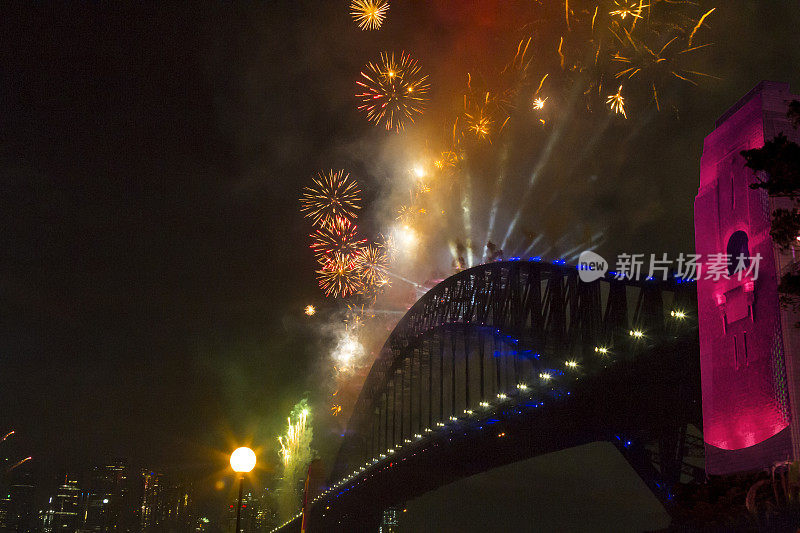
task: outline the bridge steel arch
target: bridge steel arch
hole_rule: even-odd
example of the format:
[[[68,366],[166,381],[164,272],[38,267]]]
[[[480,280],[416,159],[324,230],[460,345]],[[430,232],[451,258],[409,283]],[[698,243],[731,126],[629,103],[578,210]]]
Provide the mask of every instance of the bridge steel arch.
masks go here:
[[[532,261],[508,261],[485,264],[464,270],[436,285],[410,308],[391,333],[371,369],[358,398],[330,476],[328,491],[315,498],[310,521],[326,530],[367,530],[375,525],[380,510],[448,482],[492,466],[594,440],[607,439],[613,441],[665,503],[671,498],[668,488],[684,473],[702,475],[681,462],[686,450],[686,418],[699,423],[699,373],[697,369],[696,288],[692,282],[618,279],[611,274],[588,284],[580,280],[575,267]],[[532,430],[530,443],[491,457],[472,457],[462,469],[446,458],[448,474],[426,477],[411,467],[420,451],[441,457],[444,443],[468,437],[478,440],[462,442],[461,453],[504,445],[473,432],[497,422],[521,434]],[[537,425],[557,411],[572,420],[566,433],[544,442]],[[620,431],[658,442],[657,452],[633,445]],[[406,480],[395,466],[406,460]],[[633,388],[632,400],[618,403]],[[642,434],[645,425],[655,430]],[[608,411],[596,411],[601,403]],[[585,419],[575,413],[585,411]]]

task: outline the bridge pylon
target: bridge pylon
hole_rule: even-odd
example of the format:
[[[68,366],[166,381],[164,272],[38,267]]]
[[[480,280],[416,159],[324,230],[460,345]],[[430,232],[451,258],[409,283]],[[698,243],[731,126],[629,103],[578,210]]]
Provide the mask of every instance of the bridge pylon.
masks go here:
[[[795,265],[795,251],[781,252],[770,236],[771,216],[774,209],[791,204],[791,200],[770,198],[765,190],[749,188],[756,178],[752,170],[746,167],[741,151],[762,147],[766,141],[781,133],[800,143],[800,132],[791,125],[787,117],[788,103],[800,97],[791,94],[787,84],[763,81],[719,119],[713,132],[706,137],[701,164],[700,185],[694,206],[696,253],[700,255],[701,273],[697,284],[703,407],[703,430],[706,452],[706,468],[709,474],[725,474],[763,469],[800,458],[800,331],[795,326],[800,316],[780,307],[778,289],[781,274]],[[715,278],[708,275],[716,258],[728,256],[728,271]]]

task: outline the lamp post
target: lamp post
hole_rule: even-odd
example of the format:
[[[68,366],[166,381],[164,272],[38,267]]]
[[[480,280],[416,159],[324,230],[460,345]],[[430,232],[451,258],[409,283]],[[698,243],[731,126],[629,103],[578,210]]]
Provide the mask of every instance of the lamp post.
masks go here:
[[[240,447],[233,451],[230,458],[230,463],[233,470],[239,474],[239,480],[238,503],[236,515],[236,533],[241,533],[240,525],[243,489],[244,474],[252,471],[256,463],[256,455],[250,448],[244,447]]]

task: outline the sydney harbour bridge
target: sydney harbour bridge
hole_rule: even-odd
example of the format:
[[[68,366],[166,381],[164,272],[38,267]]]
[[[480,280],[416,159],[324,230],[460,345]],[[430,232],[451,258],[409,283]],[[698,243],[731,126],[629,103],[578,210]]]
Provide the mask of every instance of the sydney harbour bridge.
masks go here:
[[[405,314],[386,341],[365,382],[354,409],[326,490],[308,503],[306,529],[314,531],[376,531],[383,510],[461,478],[505,464],[590,442],[607,441],[614,444],[669,511],[675,484],[685,475],[699,480],[705,473],[683,460],[701,444],[687,434],[687,425],[701,420],[695,283],[678,278],[637,280],[619,279],[612,273],[589,283],[580,280],[576,267],[533,259],[526,261],[505,261],[480,265],[458,273],[432,288]],[[284,526],[283,531],[300,530],[299,517]]]
[[[717,121],[716,129],[706,137],[700,167],[700,184],[695,203],[695,246],[698,257],[728,256],[726,273],[689,279],[635,279],[610,272],[587,283],[575,266],[538,259],[492,262],[459,272],[435,286],[410,308],[389,336],[366,378],[326,486],[305,505],[305,526],[308,531],[377,531],[382,513],[440,488],[452,487],[464,479],[523,465],[524,460],[590,443],[611,442],[670,514],[679,514],[674,491],[679,483],[704,480],[706,473],[717,475],[751,472],[783,470],[800,458],[800,355],[799,313],[780,305],[778,283],[784,273],[797,270],[797,247],[789,251],[776,245],[771,235],[771,212],[788,205],[751,186],[755,176],[739,154],[743,146],[758,147],[781,132],[800,144],[800,128],[788,121],[787,105],[800,99],[786,84],[765,81],[756,86]],[[764,260],[759,275],[745,270],[730,260],[735,256]],[[300,513],[277,530],[301,531]]]

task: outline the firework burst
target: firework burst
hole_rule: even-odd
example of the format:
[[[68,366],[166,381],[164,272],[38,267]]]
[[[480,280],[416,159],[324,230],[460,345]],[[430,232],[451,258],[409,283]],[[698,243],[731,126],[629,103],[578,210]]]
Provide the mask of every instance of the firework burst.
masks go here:
[[[454,168],[458,163],[458,156],[456,152],[451,150],[447,150],[442,152],[440,158],[435,161],[434,165],[438,170],[442,170],[448,168]]]
[[[357,182],[342,170],[338,171],[332,170],[326,173],[319,173],[313,180],[313,186],[304,188],[303,194],[301,198],[301,210],[307,218],[311,218],[315,225],[325,225],[340,217],[351,220],[355,219],[360,208],[361,192]]]
[[[385,0],[353,0],[350,5],[351,14],[362,30],[379,30],[389,9],[389,3]]]
[[[392,262],[397,256],[398,252],[398,248],[396,239],[393,233],[389,233],[387,234],[381,234],[379,240],[378,246],[382,249],[385,255],[388,262]]]
[[[689,66],[696,52],[711,45],[705,44],[694,46],[692,40],[714,10],[710,9],[696,21],[678,12],[668,11],[672,16],[668,17],[664,14],[658,16],[648,13],[639,27],[627,28],[614,20],[609,28],[615,48],[610,55],[611,65],[621,65],[613,76],[631,80],[642,88],[651,92],[653,101],[660,110],[659,93],[669,80],[678,79],[697,86],[700,79],[713,76],[700,72]],[[649,8],[649,4],[642,4],[642,8]]]
[[[361,102],[358,108],[369,121],[384,127],[388,131],[402,131],[407,123],[422,115],[426,96],[429,88],[428,75],[423,75],[417,61],[407,53],[401,53],[398,61],[394,53],[383,52],[378,63],[369,62],[361,73],[361,77],[357,83],[360,91],[356,96]]]
[[[350,305],[348,307],[349,309],[346,317],[343,322],[345,324],[347,333],[356,332],[364,326],[365,322],[363,318],[363,303],[361,309],[355,308]]]
[[[486,139],[490,136],[493,121],[488,117],[484,116],[482,112],[476,115],[466,114],[465,116],[467,124],[467,130],[480,139]]]
[[[623,86],[620,86],[616,94],[610,95],[607,98],[606,102],[609,106],[611,110],[617,114],[623,115],[623,117],[627,118],[625,107],[624,97],[621,95]]]
[[[331,354],[332,359],[338,372],[346,374],[351,373],[362,364],[366,353],[365,349],[359,340],[357,331],[349,327],[340,335],[336,346]]]
[[[348,332],[356,332],[366,324],[365,318],[374,318],[374,315],[370,315],[364,303],[359,304],[351,302],[347,304],[347,312],[344,320],[343,321]]]
[[[413,218],[416,212],[413,206],[403,204],[398,208],[396,220],[400,221],[400,222],[405,224],[410,222]]]
[[[281,448],[280,453],[285,467],[290,465],[300,453],[300,449],[305,439],[305,433],[308,428],[307,424],[308,422],[309,409],[305,406],[296,413],[292,413],[296,418],[293,422],[292,417],[287,418],[288,425],[286,435],[277,437]]]
[[[643,77],[654,81],[662,79],[667,74],[696,85],[690,76],[707,76],[702,73],[680,69],[676,64],[677,58],[684,54],[691,52],[700,48],[681,49],[679,39],[675,37],[666,42],[661,48],[650,47],[643,41],[634,37],[630,33],[625,32],[625,38],[626,50],[617,51],[612,57],[612,61],[622,64],[626,67],[614,74],[617,78],[624,77],[631,79],[637,77]]]
[[[316,455],[311,446],[313,439],[313,429],[311,425],[311,410],[305,399],[294,406],[287,420],[286,433],[277,437],[280,448],[279,453],[283,467],[277,493],[279,512],[282,516],[287,517],[296,510],[297,501],[295,497],[297,484],[306,476],[306,468]]]
[[[463,127],[465,132],[483,140],[489,140],[493,134],[503,130],[510,117],[509,113],[510,107],[509,96],[514,91],[505,91],[505,93],[493,93],[488,91],[475,95],[472,85],[472,77],[468,75],[468,94],[464,95]],[[495,123],[500,124],[499,128],[495,128]]]
[[[317,275],[320,288],[323,290],[326,296],[338,298],[339,297],[343,298],[361,293],[363,289],[363,284],[361,274],[352,256],[337,255],[335,257],[327,259],[322,265],[321,269],[317,271]]]
[[[314,252],[320,262],[324,263],[329,259],[337,257],[352,257],[366,241],[367,239],[359,238],[356,225],[352,223],[349,219],[342,217],[337,217],[330,222],[321,226],[311,235],[312,241],[310,247]]]
[[[371,244],[360,249],[355,256],[355,264],[359,268],[365,287],[373,290],[377,290],[382,288],[389,284],[389,280],[386,274],[388,266],[388,258],[386,253],[377,245]]]
[[[628,0],[615,0],[614,5],[614,10],[609,13],[612,16],[616,16],[623,20],[624,20],[628,17],[635,19],[641,18],[643,10],[650,6],[642,1]]]

